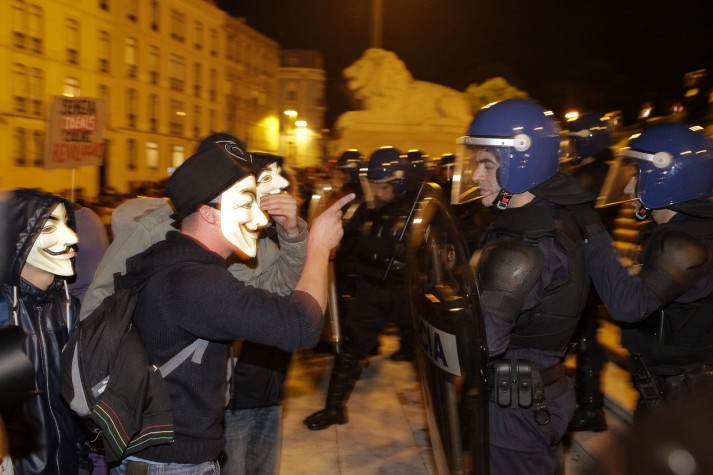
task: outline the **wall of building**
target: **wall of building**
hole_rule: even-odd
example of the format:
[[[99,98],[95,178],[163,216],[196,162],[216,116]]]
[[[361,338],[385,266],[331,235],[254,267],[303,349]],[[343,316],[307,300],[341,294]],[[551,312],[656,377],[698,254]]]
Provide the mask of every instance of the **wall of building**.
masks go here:
[[[246,141],[249,148],[275,151],[279,148],[278,83],[279,45],[248,26],[243,19],[231,17],[206,0],[11,0],[0,3],[0,79],[8,86],[0,96],[0,139],[6,146],[6,153],[0,157],[0,188],[39,187],[56,193],[74,187],[84,189],[85,196],[92,198],[98,196],[100,185],[125,194],[142,183],[161,181],[193,151],[199,139],[214,131],[230,131]],[[103,97],[108,101],[108,126],[105,134],[108,144],[104,167],[88,166],[75,169],[45,170],[42,166],[48,104],[51,97],[63,95]]]

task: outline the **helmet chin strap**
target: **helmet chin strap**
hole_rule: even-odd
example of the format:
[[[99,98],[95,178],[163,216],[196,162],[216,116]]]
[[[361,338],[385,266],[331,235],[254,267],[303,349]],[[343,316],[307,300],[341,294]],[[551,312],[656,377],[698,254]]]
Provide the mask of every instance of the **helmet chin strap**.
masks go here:
[[[642,204],[641,204],[640,208],[635,212],[635,217],[637,221],[642,221],[646,219],[650,216],[651,216],[652,210],[652,209],[647,207]]]
[[[503,189],[501,189],[498,194],[494,202],[495,207],[499,210],[506,210],[511,199],[513,194],[508,192]]]

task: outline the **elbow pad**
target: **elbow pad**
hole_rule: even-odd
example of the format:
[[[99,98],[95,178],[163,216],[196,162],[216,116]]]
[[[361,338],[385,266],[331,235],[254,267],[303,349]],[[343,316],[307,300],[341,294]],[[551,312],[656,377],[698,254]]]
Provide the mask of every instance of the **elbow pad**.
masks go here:
[[[487,243],[484,247],[479,261],[478,274],[479,278],[481,307],[483,312],[505,320],[513,324],[522,312],[524,299],[533,288],[540,277],[544,267],[544,257],[538,249],[522,242],[514,241],[495,240]]]
[[[684,293],[691,283],[700,277],[705,271],[710,260],[709,252],[706,246],[696,239],[689,235],[680,231],[672,230],[662,235],[660,239],[653,239],[647,247],[644,258],[643,266],[639,274],[640,278],[648,288],[658,295],[664,305],[671,302]]]

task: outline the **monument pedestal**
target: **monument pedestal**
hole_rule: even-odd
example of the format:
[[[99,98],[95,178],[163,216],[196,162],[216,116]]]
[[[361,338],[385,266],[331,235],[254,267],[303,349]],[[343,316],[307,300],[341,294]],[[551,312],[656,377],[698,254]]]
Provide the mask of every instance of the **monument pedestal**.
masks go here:
[[[469,123],[458,124],[452,123],[438,124],[404,125],[392,123],[353,123],[338,130],[339,136],[332,144],[331,156],[337,156],[344,151],[351,148],[357,149],[367,157],[375,150],[383,146],[392,146],[405,153],[408,149],[419,149],[430,156],[435,157],[443,154],[456,152],[456,140],[465,134]]]

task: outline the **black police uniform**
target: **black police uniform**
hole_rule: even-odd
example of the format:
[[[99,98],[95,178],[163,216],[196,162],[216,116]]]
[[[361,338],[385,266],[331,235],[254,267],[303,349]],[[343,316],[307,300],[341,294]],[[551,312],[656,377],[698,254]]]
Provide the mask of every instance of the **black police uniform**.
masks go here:
[[[532,202],[520,208],[508,208],[500,214],[486,232],[477,271],[481,295],[481,303],[491,361],[489,380],[490,472],[494,474],[533,473],[557,473],[561,470],[562,450],[560,442],[574,413],[575,401],[571,380],[564,374],[562,363],[568,343],[578,323],[587,289],[581,236],[569,206],[590,203],[593,197],[575,183],[570,176],[560,173],[530,191],[537,196]]]
[[[388,322],[397,323],[402,331],[402,349],[412,352],[413,334],[405,262],[407,236],[404,235],[403,243],[397,242],[407,220],[414,196],[408,193],[376,209],[369,209],[363,204],[346,225],[338,258],[341,273],[353,276],[355,280],[355,288],[346,316],[342,321],[342,341],[331,373],[325,409],[306,418],[304,422],[311,430],[319,430],[335,423],[341,424],[347,422],[346,402],[362,370],[362,362],[378,344],[378,337]]]
[[[647,381],[641,366],[634,366],[634,381],[640,391],[645,390],[639,401],[637,417],[645,413],[647,408],[657,407],[662,403],[685,396],[696,382],[710,382],[713,359],[713,252],[713,203],[708,199],[677,204],[669,208],[679,212],[665,224],[650,223],[642,228],[642,266],[637,276],[632,275],[620,265],[609,235],[603,232],[590,237],[586,250],[587,261],[594,284],[614,319],[624,323],[622,331],[622,344],[633,354],[639,355],[651,374],[651,379]],[[646,389],[656,388],[653,392]]]

